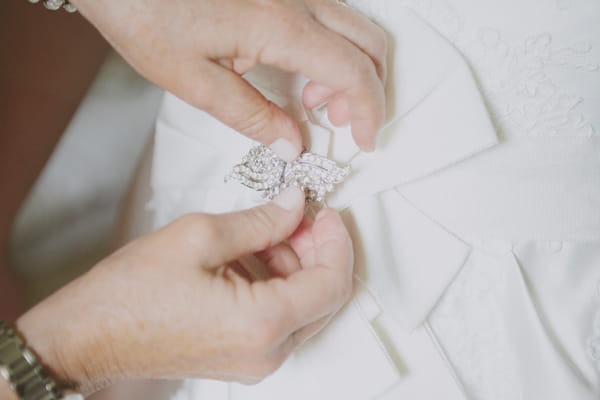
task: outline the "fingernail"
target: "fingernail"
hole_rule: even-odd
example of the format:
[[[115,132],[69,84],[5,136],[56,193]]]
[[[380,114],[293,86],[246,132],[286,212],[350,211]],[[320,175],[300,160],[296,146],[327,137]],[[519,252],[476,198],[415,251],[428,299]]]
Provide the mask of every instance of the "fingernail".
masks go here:
[[[288,140],[283,138],[279,138],[269,145],[270,149],[277,154],[280,158],[288,162],[291,162],[295,160],[299,154],[299,151],[293,143]]]
[[[299,208],[304,205],[305,201],[305,196],[302,190],[297,187],[292,185],[287,188],[272,200],[273,203],[282,208],[289,211]]]
[[[364,152],[368,152],[368,153],[372,152],[376,150],[376,138],[374,138],[370,140],[370,143],[365,144],[362,149]]]

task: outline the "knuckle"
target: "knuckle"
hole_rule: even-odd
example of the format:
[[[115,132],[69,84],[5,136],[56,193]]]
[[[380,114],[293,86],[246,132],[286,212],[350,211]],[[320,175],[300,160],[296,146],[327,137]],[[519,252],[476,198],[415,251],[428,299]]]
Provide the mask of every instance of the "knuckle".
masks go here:
[[[383,29],[376,25],[374,25],[373,42],[372,40],[375,61],[377,73],[382,79],[385,83],[387,76],[387,64],[388,42],[388,38],[387,34]]]
[[[284,33],[287,33],[287,37],[290,41],[293,40],[297,40],[299,36],[306,34],[312,27],[311,23],[313,19],[302,18],[298,18],[297,14],[292,14],[285,20],[280,21],[280,27]]]
[[[197,244],[208,243],[213,243],[219,240],[219,227],[215,220],[211,216],[204,214],[195,213],[191,214],[188,214],[181,217],[174,223],[181,228],[184,234],[188,239],[190,241]]]
[[[243,119],[236,123],[240,130],[241,131],[260,141],[261,137],[265,135],[270,122],[274,120],[277,111],[275,105],[270,101],[265,104],[260,104],[247,112]]]
[[[260,8],[265,16],[271,24],[277,24],[281,27],[291,27],[293,28],[301,25],[297,22],[302,19],[298,17],[302,15],[299,11],[302,9],[288,2],[279,0],[257,0],[260,4]]]
[[[277,64],[284,68],[293,66],[293,56],[290,52],[284,50],[298,45],[298,38],[313,32],[313,25],[314,21],[311,15],[306,9],[303,9],[298,5],[291,7],[287,2],[272,0],[262,0],[269,5],[261,7],[260,13],[256,19],[258,24],[269,29],[255,29],[252,34],[255,42],[262,43],[261,50],[257,53],[256,61],[263,64]]]
[[[281,35],[292,38],[294,34],[299,33],[305,29],[305,23],[309,14],[304,12],[302,8],[289,2],[278,0],[256,0],[260,16],[260,22],[276,31],[279,35],[269,35],[269,39],[281,39]]]
[[[248,350],[250,354],[256,358],[260,359],[270,352],[279,338],[279,336],[276,328],[270,324],[263,323],[254,326],[252,334],[249,335]]]
[[[248,227],[253,234],[252,236],[256,239],[257,245],[265,249],[273,246],[271,231],[272,233],[275,228],[276,224],[273,216],[269,214],[264,207],[258,207],[252,211],[252,216],[249,220]]]
[[[267,377],[273,374],[281,365],[282,361],[278,360],[268,359],[269,360],[264,360],[258,363],[256,366],[255,376],[261,381]]]
[[[384,60],[386,56],[388,48],[388,38],[387,33],[380,27],[374,24],[373,37],[373,43],[375,50],[376,54],[380,56]]]
[[[370,82],[373,75],[374,70],[374,66],[372,61],[369,57],[364,54],[356,55],[356,59],[353,64],[352,73],[352,77],[353,81],[364,82]]]
[[[331,285],[332,291],[332,296],[335,300],[334,301],[340,306],[348,302],[352,295],[353,290],[352,279],[351,277],[345,277],[335,276],[334,279],[336,280],[335,284]]]
[[[284,320],[285,314],[282,307],[277,307],[271,311],[269,316],[263,319],[262,323],[264,327],[263,335],[263,341],[270,347],[279,342],[284,334]]]
[[[247,316],[244,322],[247,340],[247,348],[250,354],[254,358],[262,359],[267,354],[272,353],[273,349],[280,343],[285,334],[285,322],[287,317],[287,313],[283,306],[278,306],[270,304],[268,308],[264,307],[254,313],[254,317]]]
[[[268,309],[256,310],[244,314],[242,318],[236,319],[236,327],[233,332],[238,339],[243,339],[236,346],[242,358],[248,361],[244,367],[244,376],[253,378],[244,382],[246,384],[256,384],[277,370],[285,360],[288,354],[281,343],[285,343],[286,335],[285,325],[280,317],[283,313],[283,307],[269,307]]]

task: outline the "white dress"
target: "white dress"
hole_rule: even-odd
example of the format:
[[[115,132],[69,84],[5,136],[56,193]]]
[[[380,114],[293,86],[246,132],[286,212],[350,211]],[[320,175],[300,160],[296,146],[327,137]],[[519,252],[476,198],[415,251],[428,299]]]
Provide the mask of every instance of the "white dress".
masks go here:
[[[302,110],[299,93],[306,80],[265,67],[249,72],[248,79],[298,120],[312,151],[352,165],[353,173],[326,201],[341,211],[356,246],[355,295],[327,329],[294,354],[274,375],[255,386],[196,380],[185,382],[173,400],[370,399],[592,400],[600,397],[600,0],[357,0],[347,2],[390,32],[389,121],[380,136],[378,150],[373,154],[360,153],[345,128],[332,128],[323,113]],[[189,211],[224,212],[259,204],[259,195],[223,178],[254,143],[167,93],[157,123],[151,182],[155,228]]]

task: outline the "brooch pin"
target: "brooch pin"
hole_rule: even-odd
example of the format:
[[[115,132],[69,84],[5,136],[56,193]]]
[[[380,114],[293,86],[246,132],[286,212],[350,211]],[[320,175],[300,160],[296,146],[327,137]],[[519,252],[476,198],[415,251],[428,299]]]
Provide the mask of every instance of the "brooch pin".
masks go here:
[[[340,166],[335,162],[325,157],[305,151],[294,161],[289,163],[281,159],[268,146],[260,145],[251,149],[243,158],[241,163],[233,167],[232,171],[225,177],[225,181],[235,180],[248,187],[260,192],[264,198],[271,199],[291,185],[297,186],[304,191],[308,200],[319,202],[323,200],[326,194],[333,191],[335,185],[340,184],[349,175],[351,168],[347,166]]]

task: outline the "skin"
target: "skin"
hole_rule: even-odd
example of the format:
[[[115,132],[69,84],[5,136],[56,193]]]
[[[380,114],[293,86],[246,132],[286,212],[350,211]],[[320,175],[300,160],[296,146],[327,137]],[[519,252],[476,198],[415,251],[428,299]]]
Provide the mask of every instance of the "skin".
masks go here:
[[[182,217],[164,228],[130,243],[29,311],[16,322],[17,329],[58,380],[71,383],[86,394],[122,378],[205,378],[254,383],[276,370],[293,350],[322,329],[349,298],[352,286],[353,252],[350,238],[338,214],[330,209],[324,209],[312,220],[303,217],[304,195],[299,189],[288,189],[283,209],[276,201],[250,210],[221,215],[193,214]],[[253,279],[242,265],[249,254],[255,255],[267,272],[265,279]]]
[[[122,378],[206,378],[255,383],[274,371],[296,347],[321,330],[350,297],[353,260],[351,240],[337,213],[326,208],[312,221],[303,218],[304,195],[298,191],[277,202],[242,212],[221,215],[191,214],[162,229],[132,242],[18,319],[17,328],[58,380],[72,383],[86,393]],[[303,93],[303,104],[310,109],[327,102],[330,121],[338,125],[350,123],[356,144],[367,151],[375,148],[375,137],[385,118],[386,41],[384,32],[366,18],[332,0],[132,0],[75,0],[71,1],[127,61],[145,77],[253,139],[269,144],[283,137],[298,153],[302,147],[297,125],[281,109],[266,100],[240,76],[254,65],[266,64],[306,75],[310,80]],[[264,264],[266,279],[252,279],[243,259],[252,254]],[[5,382],[0,382],[0,393],[11,396]]]
[[[304,92],[303,99],[305,106],[313,108],[327,101],[331,122],[340,125],[350,123],[355,141],[363,150],[374,150],[375,137],[385,118],[386,34],[368,19],[350,8],[334,0],[131,0],[75,0],[72,1],[134,68],[147,78],[191,104],[206,111],[239,132],[266,144],[283,137],[293,144],[298,155],[302,147],[300,134],[295,122],[278,107],[268,101],[240,76],[256,64],[265,64],[300,73],[311,79]]]

